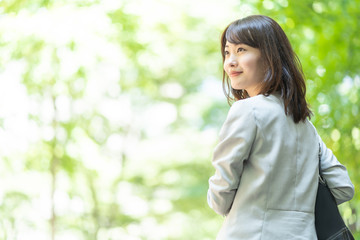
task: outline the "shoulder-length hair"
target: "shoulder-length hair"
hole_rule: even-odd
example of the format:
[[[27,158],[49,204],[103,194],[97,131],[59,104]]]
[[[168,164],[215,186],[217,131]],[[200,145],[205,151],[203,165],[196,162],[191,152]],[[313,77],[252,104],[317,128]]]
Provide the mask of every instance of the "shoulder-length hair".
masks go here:
[[[293,50],[289,41],[286,35],[278,23],[269,17],[261,15],[253,15],[235,21],[229,24],[221,35],[221,50],[223,61],[225,61],[225,46],[227,41],[234,44],[245,44],[254,48],[258,48],[264,61],[266,68],[264,79],[261,83],[260,88],[260,94],[267,96],[273,93],[279,93],[284,101],[284,110],[287,115],[291,115],[295,123],[297,123],[311,117],[312,113],[305,98],[306,92],[306,86],[301,64],[299,59]],[[223,89],[229,104],[233,101],[244,99],[249,97],[246,91],[242,89],[238,90],[231,87],[230,81],[225,71],[223,71]]]

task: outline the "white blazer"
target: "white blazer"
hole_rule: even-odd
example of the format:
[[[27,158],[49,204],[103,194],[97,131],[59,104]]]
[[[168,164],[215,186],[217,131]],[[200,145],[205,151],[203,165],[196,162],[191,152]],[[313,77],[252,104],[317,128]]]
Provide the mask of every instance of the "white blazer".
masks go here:
[[[261,240],[303,239],[304,240],[317,239],[314,223],[314,209],[318,183],[318,161],[319,141],[321,148],[321,166],[323,174],[334,196],[339,204],[352,198],[354,194],[354,187],[345,168],[325,145],[317,133],[315,128],[308,120],[295,124],[291,116],[285,116],[283,102],[279,95],[271,95],[267,97],[263,95],[259,95],[235,102],[230,109],[225,122],[220,132],[220,140],[214,151],[212,162],[216,172],[209,180],[209,188],[207,196],[208,204],[216,213],[226,216],[222,227],[217,237],[218,240]]]

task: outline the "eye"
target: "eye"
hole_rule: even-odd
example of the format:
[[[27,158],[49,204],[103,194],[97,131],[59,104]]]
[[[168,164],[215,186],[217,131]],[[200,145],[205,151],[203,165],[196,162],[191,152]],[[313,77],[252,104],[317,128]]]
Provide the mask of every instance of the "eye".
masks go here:
[[[225,50],[224,53],[224,55],[228,55],[229,53],[230,52]]]
[[[245,49],[241,47],[240,46],[237,50],[237,52],[241,52],[245,51]]]

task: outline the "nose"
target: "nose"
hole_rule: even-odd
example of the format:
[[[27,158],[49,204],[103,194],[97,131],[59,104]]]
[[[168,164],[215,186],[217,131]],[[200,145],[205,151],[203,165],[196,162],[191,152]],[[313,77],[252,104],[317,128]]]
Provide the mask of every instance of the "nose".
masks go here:
[[[236,58],[232,56],[230,56],[230,58],[228,60],[228,65],[227,63],[228,67],[237,67],[238,66],[238,62]]]

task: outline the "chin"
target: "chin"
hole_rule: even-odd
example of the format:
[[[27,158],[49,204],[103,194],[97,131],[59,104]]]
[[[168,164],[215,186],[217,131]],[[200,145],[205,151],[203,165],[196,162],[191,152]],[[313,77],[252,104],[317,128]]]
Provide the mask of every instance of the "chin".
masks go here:
[[[245,88],[240,87],[240,86],[235,84],[231,84],[231,87],[235,90],[242,90]]]
[[[240,90],[245,89],[241,86],[242,84],[237,83],[239,82],[235,82],[231,81],[231,84],[230,84],[232,88],[236,90]]]

